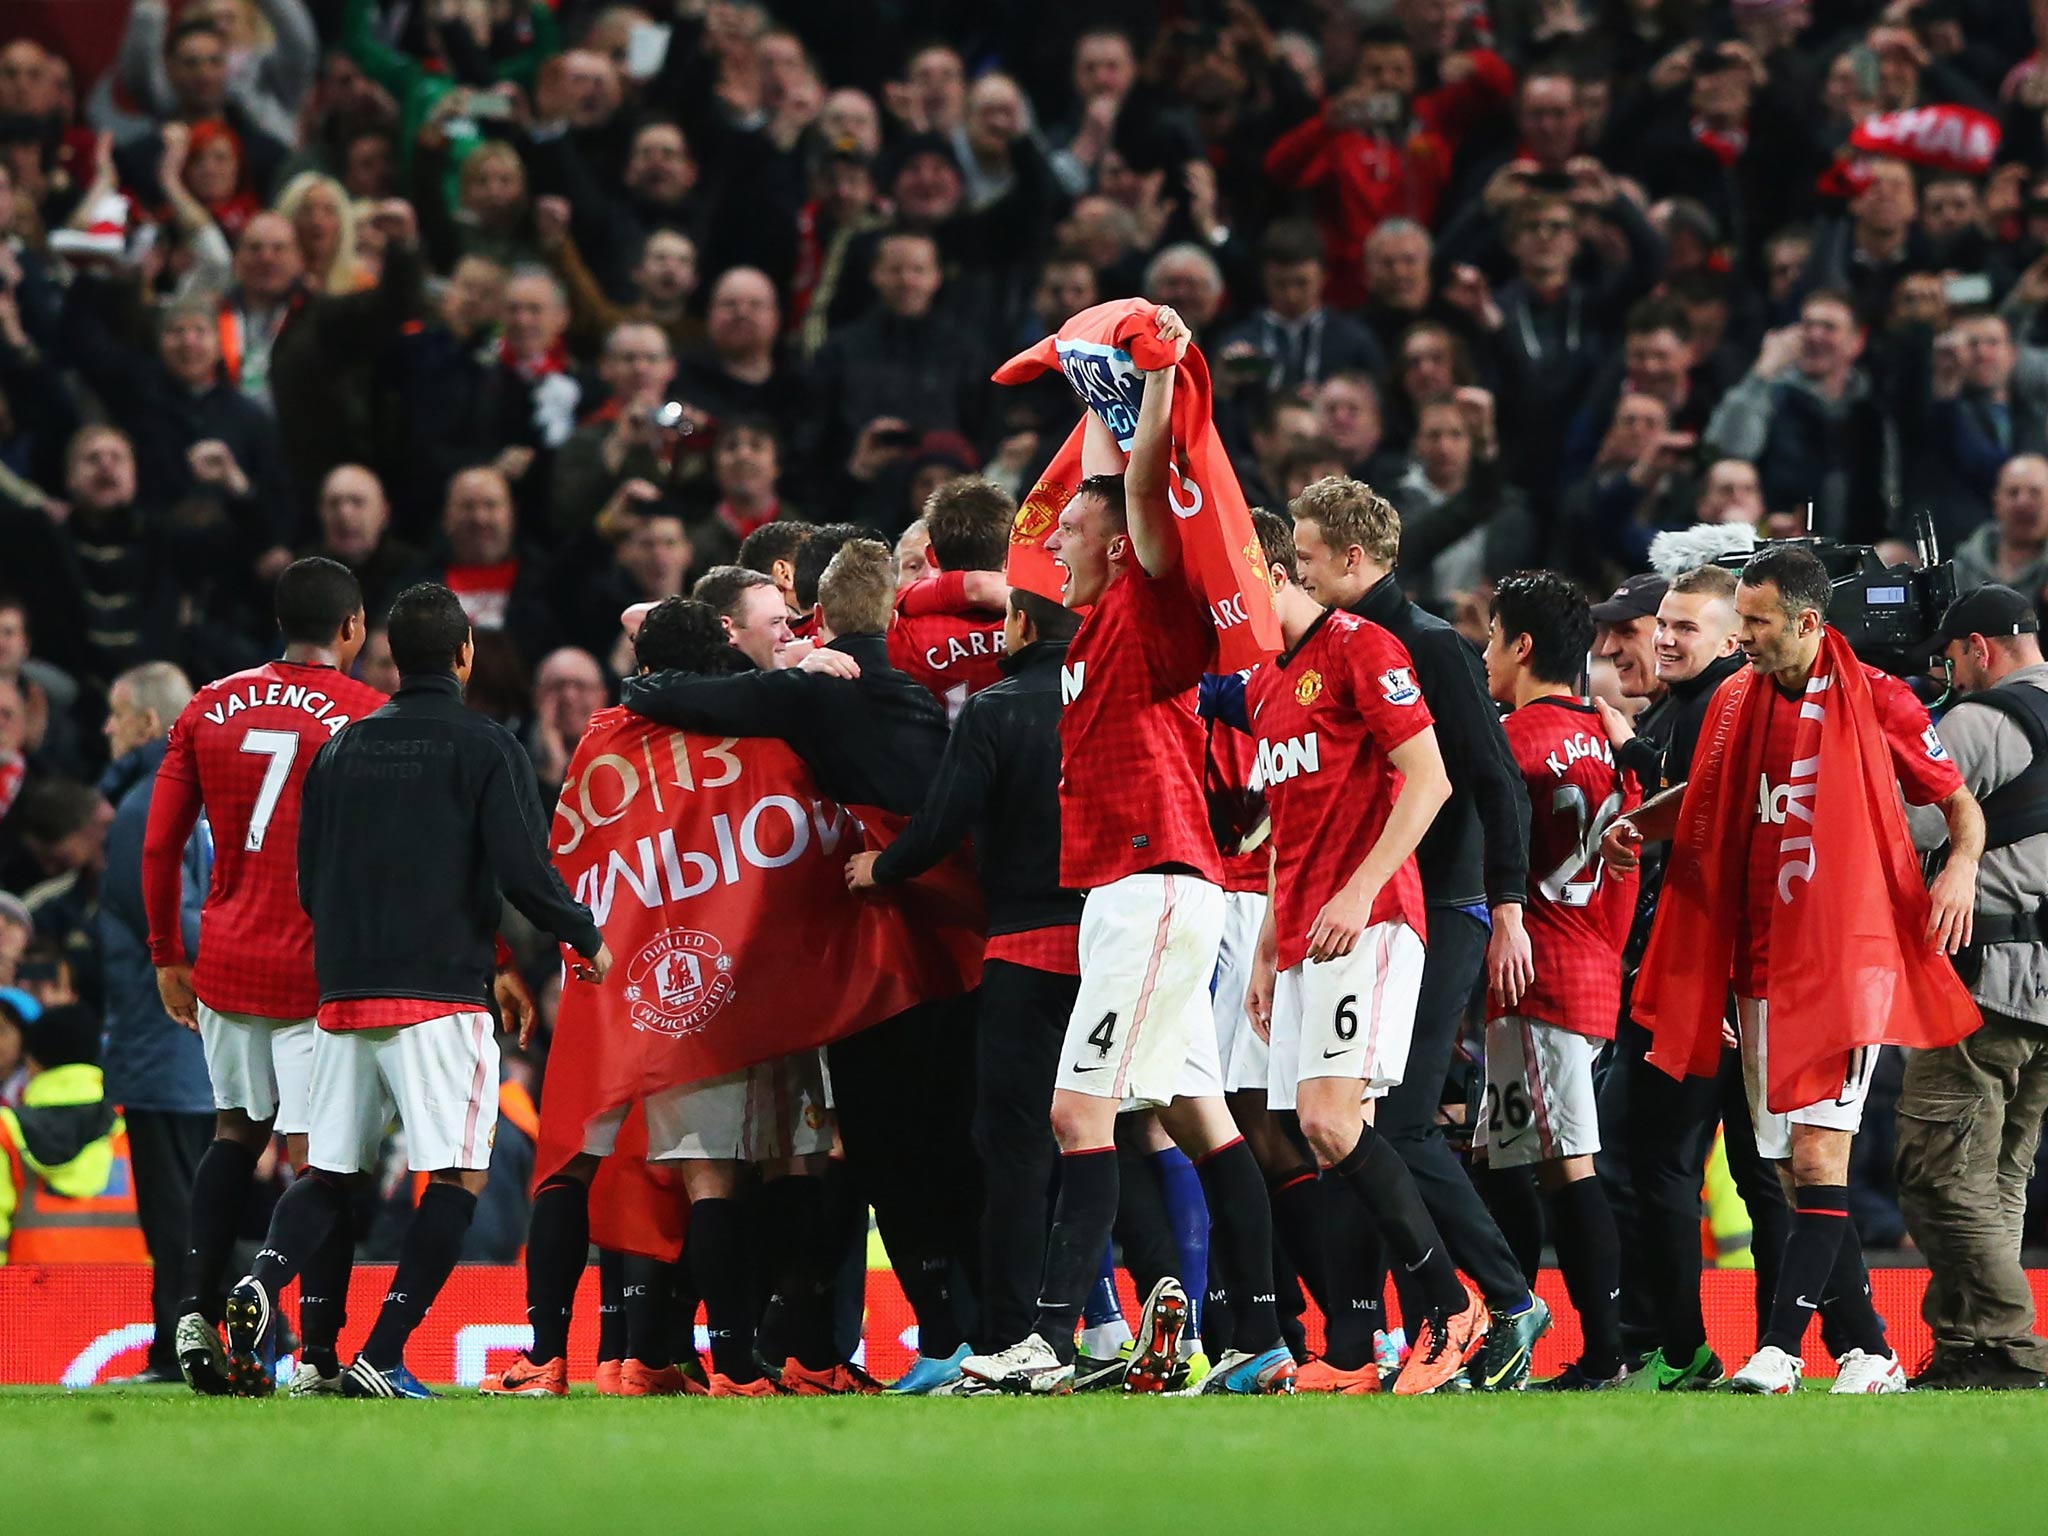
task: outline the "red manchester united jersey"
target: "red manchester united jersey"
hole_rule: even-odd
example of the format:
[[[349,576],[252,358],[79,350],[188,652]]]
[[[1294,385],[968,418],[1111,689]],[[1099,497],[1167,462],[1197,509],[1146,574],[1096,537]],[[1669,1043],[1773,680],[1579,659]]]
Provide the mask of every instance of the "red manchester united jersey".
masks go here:
[[[1788,696],[1775,684],[1766,684],[1765,753],[1757,787],[1747,871],[1745,913],[1735,952],[1735,987],[1741,997],[1768,998],[1768,913],[1778,900],[1781,842],[1811,825],[1810,801],[1817,787],[1818,762],[1795,762],[1801,698]],[[1904,682],[1867,664],[1863,669],[1900,787],[1909,803],[1924,806],[1946,797],[1964,784],[1923,705]]]
[[[1204,732],[1196,713],[1196,689],[1215,652],[1214,632],[1207,612],[1178,571],[1156,580],[1136,567],[1112,581],[1076,632],[1062,669],[1061,885],[1088,891],[1157,865],[1186,865],[1219,884],[1222,872],[1203,793]]]
[[[890,662],[925,686],[945,707],[949,721],[956,719],[967,698],[1001,679],[1000,661],[1005,653],[1003,615],[985,610],[927,614],[907,612],[900,596],[896,613],[887,637]]]
[[[1608,823],[1640,804],[1641,792],[1633,777],[1616,767],[1607,734],[1593,705],[1579,698],[1553,696],[1535,700],[1509,714],[1504,728],[1530,797],[1530,888],[1525,917],[1536,978],[1513,1008],[1491,999],[1491,1015],[1515,1014],[1599,1038],[1613,1038],[1620,1005],[1622,953],[1635,905],[1638,875],[1619,876],[1598,858],[1599,843]]]
[[[213,829],[214,857],[211,884],[202,910],[200,952],[193,964],[193,987],[199,998],[215,1011],[282,1019],[311,1018],[318,1005],[310,924],[298,900],[296,854],[302,783],[316,751],[345,726],[382,706],[386,695],[327,666],[277,661],[217,681],[199,690],[172,728],[150,808],[143,882],[153,963],[164,966],[184,961],[178,927],[180,870],[176,856],[203,808]]]
[[[1252,784],[1263,791],[1272,820],[1277,964],[1283,971],[1305,960],[1309,929],[1321,907],[1348,882],[1381,836],[1402,780],[1388,754],[1433,724],[1403,645],[1377,624],[1333,609],[1318,620],[1291,652],[1253,671],[1245,701],[1258,748]],[[1368,922],[1403,921],[1423,935],[1423,895],[1412,855],[1375,897]]]

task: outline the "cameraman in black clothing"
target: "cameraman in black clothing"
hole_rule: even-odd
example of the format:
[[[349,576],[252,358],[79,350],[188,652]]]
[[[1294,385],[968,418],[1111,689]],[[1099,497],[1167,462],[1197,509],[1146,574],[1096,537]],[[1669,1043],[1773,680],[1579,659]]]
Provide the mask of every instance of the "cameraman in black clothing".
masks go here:
[[[1014,589],[1009,596],[1002,681],[967,699],[924,807],[885,850],[856,855],[847,868],[849,887],[869,890],[924,873],[972,833],[989,927],[979,1014],[974,1135],[987,1177],[981,1229],[984,1341],[1020,1338],[1030,1329],[1043,1261],[1057,1148],[1047,1118],[1062,1042],[1078,989],[1078,932],[1083,898],[1059,885],[1060,671],[1079,619],[1053,600]]]
[[[948,745],[946,712],[925,687],[889,664],[885,632],[893,613],[895,590],[889,548],[876,540],[854,537],[841,545],[817,582],[820,648],[793,669],[718,677],[657,673],[625,679],[621,702],[633,712],[684,730],[785,740],[810,766],[820,791],[872,825],[888,826],[922,807]],[[974,995],[929,1000],[826,1048],[833,1098],[849,1167],[873,1209],[896,1274],[918,1319],[922,1358],[964,1358],[969,1305],[955,1305],[953,1270],[972,1275],[982,1191],[971,1136]]]
[[[1790,1213],[1774,1171],[1757,1157],[1738,1050],[1726,1048],[1718,1077],[1677,1080],[1644,1062],[1650,1036],[1627,1015],[1626,1000],[1612,1059],[1600,1089],[1603,1183],[1626,1182],[1632,1194],[1638,1268],[1624,1283],[1641,1291],[1640,1305],[1627,1308],[1651,1334],[1632,1336],[1629,1347],[1647,1352],[1639,1371],[1660,1390],[1711,1386],[1724,1373],[1707,1345],[1700,1305],[1699,1195],[1716,1125],[1725,1123],[1730,1170],[1751,1215],[1761,1329],[1775,1291],[1779,1256],[1790,1229]],[[1598,706],[1618,763],[1636,773],[1647,797],[1680,786],[1688,779],[1701,725],[1719,685],[1746,664],[1737,646],[1736,573],[1710,564],[1674,577],[1657,608],[1656,675],[1664,690],[1634,722],[1604,702]],[[1631,977],[1647,940],[1661,886],[1662,862],[1645,860],[1636,917],[1626,954]]]

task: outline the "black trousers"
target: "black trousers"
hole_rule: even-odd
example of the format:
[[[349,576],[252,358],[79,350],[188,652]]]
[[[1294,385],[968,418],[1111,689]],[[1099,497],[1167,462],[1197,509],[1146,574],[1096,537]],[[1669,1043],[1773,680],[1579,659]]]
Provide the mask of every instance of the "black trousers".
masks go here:
[[[980,1223],[982,1318],[977,1343],[1000,1350],[1031,1332],[1043,1263],[1059,1151],[1050,1125],[1050,1109],[1063,1041],[1080,979],[992,959],[984,965],[976,1039],[973,1139],[980,1160],[985,1191]]]
[[[869,1205],[900,1279],[927,1261],[946,1261],[968,1281],[970,1294],[978,1287],[979,1218],[982,1180],[972,1138],[977,993],[925,1003],[827,1047],[835,1109],[848,1169]],[[963,1330],[974,1327],[972,1299],[955,1292],[957,1320]]]
[[[189,1236],[191,1193],[197,1166],[214,1137],[215,1115],[129,1109],[125,1114],[139,1224],[153,1264],[152,1307],[155,1336],[147,1356],[150,1367],[173,1372],[178,1370],[175,1336]]]
[[[1428,913],[1429,933],[1413,1037],[1403,1081],[1378,1102],[1375,1128],[1393,1144],[1409,1170],[1455,1262],[1474,1280],[1492,1306],[1511,1304],[1526,1295],[1527,1286],[1516,1258],[1465,1170],[1445,1140],[1438,1122],[1439,1106],[1460,1024],[1481,978],[1488,935],[1485,925],[1463,911],[1432,907]]]
[[[1751,1218],[1759,1335],[1767,1324],[1783,1250],[1793,1219],[1773,1166],[1758,1157],[1738,1051],[1725,1049],[1717,1076],[1674,1079],[1645,1060],[1650,1034],[1630,1019],[1618,1029],[1614,1058],[1601,1090],[1602,1181],[1612,1194],[1616,1177],[1626,1177],[1635,1238],[1624,1243],[1625,1346],[1643,1351],[1671,1340],[1703,1339],[1699,1307],[1701,1187],[1716,1128],[1723,1127],[1731,1176]],[[1606,1140],[1611,1126],[1618,1135],[1619,1167]]]

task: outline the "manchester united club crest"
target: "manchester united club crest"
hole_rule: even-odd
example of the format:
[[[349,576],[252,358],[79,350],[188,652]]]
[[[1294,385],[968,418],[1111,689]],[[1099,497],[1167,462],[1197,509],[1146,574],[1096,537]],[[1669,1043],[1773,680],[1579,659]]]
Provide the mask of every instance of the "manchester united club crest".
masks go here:
[[[1256,575],[1259,583],[1270,597],[1274,592],[1273,579],[1270,567],[1265,559],[1262,547],[1257,540],[1253,539],[1244,546],[1241,552],[1252,570]]]
[[[1319,671],[1311,669],[1302,674],[1296,683],[1294,692],[1298,704],[1304,708],[1312,705],[1321,695],[1325,682]]]
[[[699,1033],[733,995],[732,962],[717,938],[700,930],[666,929],[640,950],[628,967],[625,994],[634,1028],[677,1038]]]
[[[1043,544],[1068,501],[1072,499],[1072,488],[1053,480],[1040,480],[1033,488],[1014,516],[1010,542],[1014,544],[1037,545]]]

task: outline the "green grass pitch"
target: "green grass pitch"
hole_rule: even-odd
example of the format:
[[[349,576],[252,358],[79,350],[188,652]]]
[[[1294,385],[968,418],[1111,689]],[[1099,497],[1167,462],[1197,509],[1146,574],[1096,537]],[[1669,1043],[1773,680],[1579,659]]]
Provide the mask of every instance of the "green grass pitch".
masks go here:
[[[1812,1390],[1793,1400],[1647,1397],[1227,1400],[1073,1400],[483,1401],[467,1395],[429,1403],[199,1401],[173,1389],[128,1393],[13,1389],[0,1396],[0,1529],[24,1533],[482,1533],[603,1531],[861,1533],[873,1531],[1310,1532],[1792,1532],[2039,1533],[2048,1527],[2041,1446],[2048,1440],[2048,1394],[1940,1395],[1838,1402]]]

